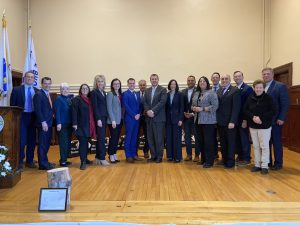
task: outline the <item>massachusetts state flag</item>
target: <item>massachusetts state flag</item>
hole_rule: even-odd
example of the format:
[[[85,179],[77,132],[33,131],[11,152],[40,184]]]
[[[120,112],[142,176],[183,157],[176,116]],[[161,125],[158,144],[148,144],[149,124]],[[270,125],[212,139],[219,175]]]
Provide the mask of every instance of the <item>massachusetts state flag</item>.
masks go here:
[[[11,67],[9,43],[8,38],[8,34],[6,24],[5,15],[3,15],[2,22],[2,29],[1,40],[0,45],[1,43],[0,50],[0,106],[8,106],[9,104],[9,100],[12,89],[12,72]]]
[[[26,72],[31,71],[34,75],[34,87],[35,87],[39,88],[39,84],[40,84],[39,80],[39,76],[37,64],[36,59],[35,51],[33,41],[31,34],[31,28],[29,28],[28,35],[28,43],[26,56],[24,68],[23,73],[23,77]]]

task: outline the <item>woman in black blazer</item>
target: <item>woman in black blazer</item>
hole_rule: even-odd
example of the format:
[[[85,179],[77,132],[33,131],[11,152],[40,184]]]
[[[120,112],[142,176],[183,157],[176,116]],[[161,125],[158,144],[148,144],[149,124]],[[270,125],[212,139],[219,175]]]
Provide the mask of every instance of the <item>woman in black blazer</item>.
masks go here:
[[[169,91],[167,95],[166,110],[166,145],[167,155],[168,161],[173,161],[177,163],[182,160],[182,145],[181,141],[182,135],[182,123],[184,115],[183,110],[184,112],[184,107],[183,96],[179,89],[177,81],[173,79],[169,82],[168,87]]]
[[[108,115],[107,108],[107,103],[106,92],[104,91],[106,84],[106,80],[104,75],[96,75],[94,79],[94,88],[90,95],[91,101],[93,106],[95,123],[96,125],[97,140],[96,151],[96,155],[95,160],[97,165],[107,166],[111,164],[105,159],[106,153],[106,145],[105,147],[106,133],[107,119]]]
[[[79,141],[79,150],[81,163],[80,167],[81,171],[86,169],[86,164],[92,164],[92,161],[88,160],[87,158],[88,146],[88,142],[89,138],[96,138],[96,132],[94,120],[93,109],[91,102],[89,98],[90,89],[87,84],[81,84],[79,91],[79,95],[72,100],[72,124],[76,135]]]

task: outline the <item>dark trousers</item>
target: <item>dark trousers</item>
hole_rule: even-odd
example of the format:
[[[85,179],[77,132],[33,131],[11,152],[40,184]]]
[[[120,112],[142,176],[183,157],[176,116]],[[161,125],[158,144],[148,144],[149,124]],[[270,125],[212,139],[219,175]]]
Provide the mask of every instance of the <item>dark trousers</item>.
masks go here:
[[[283,162],[283,155],[282,136],[282,130],[283,126],[280,126],[276,124],[274,125],[272,125],[270,144],[271,145],[273,145],[274,162],[273,165],[276,166],[282,166]],[[270,160],[271,166],[273,161],[272,158],[272,154],[270,154]],[[271,147],[270,150],[272,149]]]
[[[224,165],[228,167],[233,167],[235,164],[235,158],[234,160],[235,152],[236,133],[236,128],[230,129],[229,130],[227,126],[219,126],[219,131],[221,147],[222,157],[224,161]]]
[[[218,141],[219,133],[216,125],[215,128],[215,135],[216,133],[214,140],[214,149],[215,159],[218,159],[219,158],[218,151]]]
[[[214,124],[198,124],[200,125],[196,125],[198,130],[199,130],[199,137],[201,153],[201,158],[204,162],[205,163],[209,165],[213,165],[215,157],[215,149],[216,125]]]
[[[201,145],[201,131],[200,126],[199,124],[195,124],[195,149],[196,147],[200,149],[201,158],[201,162],[204,162],[205,158],[204,157],[204,152]]]
[[[88,148],[88,143],[89,137],[79,136],[77,136],[77,138],[79,142],[79,150],[80,158],[81,162],[86,162],[87,158]]]
[[[26,162],[30,164],[33,163],[34,156],[34,152],[36,141],[36,128],[34,125],[34,113],[30,113],[22,112],[21,116],[20,135],[20,158],[19,162],[22,164],[24,163],[25,155],[25,145],[26,147]]]
[[[137,156],[137,142],[139,125],[139,121],[132,119],[125,119],[125,127],[126,131],[124,147],[126,158],[133,158],[133,157]]]
[[[96,126],[97,139],[96,150],[96,154],[95,158],[99,159],[100,160],[105,160],[106,150],[105,142],[106,134],[106,122],[107,118],[106,117],[102,117],[104,118],[101,118],[102,123],[102,127],[100,127]]]
[[[249,128],[243,128],[239,126],[237,129],[236,147],[237,151],[238,157],[239,160],[250,161],[250,147],[249,132]]]
[[[167,124],[166,127],[166,146],[167,158],[169,159],[178,160],[182,160],[182,141],[181,143],[182,135],[182,127],[177,124]]]
[[[70,152],[71,146],[72,127],[71,125],[62,125],[62,127],[60,131],[58,133],[58,137],[60,153],[60,163],[63,163],[67,161],[67,158]]]
[[[122,121],[121,123],[116,125],[116,128],[113,128],[111,124],[108,124],[109,129],[110,133],[109,144],[108,149],[108,153],[109,155],[113,155],[116,154],[118,147],[120,135],[122,127]]]
[[[183,124],[185,140],[186,150],[187,155],[192,155],[192,135],[194,135],[195,133],[195,129],[194,118],[188,118],[190,119],[186,119],[183,123],[185,124]],[[195,156],[199,156],[200,154],[200,149],[198,145],[195,145]],[[195,136],[196,139],[196,134]]]
[[[138,137],[138,141],[137,145],[138,147],[140,143],[139,138],[141,131],[142,130],[143,130],[144,138],[144,142],[145,140],[143,150],[144,154],[149,152],[149,146],[147,138],[147,128],[145,118],[143,115],[140,120],[139,127]]]
[[[39,167],[48,167],[49,165],[48,159],[47,155],[49,150],[50,145],[52,136],[52,127],[48,127],[48,131],[44,132],[40,126],[38,129],[38,159]]]
[[[147,131],[149,147],[150,147],[151,157],[153,159],[162,159],[163,157],[164,140],[164,136],[165,122],[153,122],[152,118],[147,121]]]

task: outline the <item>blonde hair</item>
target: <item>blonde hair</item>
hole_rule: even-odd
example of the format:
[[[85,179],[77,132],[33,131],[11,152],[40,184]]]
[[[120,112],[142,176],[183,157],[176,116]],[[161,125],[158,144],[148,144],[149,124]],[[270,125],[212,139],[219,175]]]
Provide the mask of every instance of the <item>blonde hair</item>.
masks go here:
[[[104,75],[96,75],[94,78],[94,82],[93,87],[94,89],[98,89],[97,85],[97,81],[101,79],[102,80],[104,81],[104,89],[106,86],[106,79]]]

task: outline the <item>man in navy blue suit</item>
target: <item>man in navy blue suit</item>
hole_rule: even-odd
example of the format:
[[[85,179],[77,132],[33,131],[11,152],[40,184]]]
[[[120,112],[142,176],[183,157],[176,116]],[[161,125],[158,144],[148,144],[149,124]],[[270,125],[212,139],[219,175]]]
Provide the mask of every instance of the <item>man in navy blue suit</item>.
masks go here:
[[[48,170],[53,169],[56,165],[49,163],[47,155],[50,145],[51,141],[52,133],[53,113],[52,104],[49,91],[52,83],[51,78],[47,77],[43,77],[41,81],[42,89],[37,93],[35,95],[33,99],[36,117],[36,124],[38,128],[38,161],[40,170]]]
[[[122,99],[125,110],[124,120],[126,131],[124,147],[127,162],[132,163],[136,160],[141,160],[137,155],[137,142],[139,127],[139,122],[141,115],[141,104],[140,95],[134,91],[135,87],[135,80],[132,78],[127,79],[128,90],[123,93]]]
[[[240,71],[235,71],[233,75],[233,78],[236,84],[238,89],[240,90],[241,100],[241,107],[239,117],[237,124],[237,129],[236,148],[238,156],[236,161],[238,166],[242,166],[250,164],[250,151],[251,147],[250,146],[249,133],[249,129],[247,126],[247,121],[243,119],[243,107],[245,103],[249,96],[253,93],[253,89],[243,81],[244,79],[243,73]]]
[[[274,155],[275,160],[273,164],[272,160],[270,160],[271,164],[273,170],[278,170],[282,169],[283,161],[283,157],[282,134],[282,128],[286,119],[287,112],[288,112],[290,103],[289,99],[288,92],[286,85],[280,82],[274,80],[274,72],[272,68],[264,68],[262,71],[262,77],[266,85],[265,92],[272,96],[273,100],[278,112],[273,119],[271,135],[271,139],[270,143],[273,145]],[[272,154],[269,155],[272,156]]]
[[[24,168],[25,150],[26,145],[26,161],[25,166],[31,168],[36,168],[34,161],[34,152],[36,140],[36,128],[34,125],[35,117],[33,103],[33,97],[38,90],[37,88],[33,87],[34,81],[34,75],[31,71],[27,71],[24,76],[24,84],[13,88],[10,99],[10,106],[17,106],[23,108],[23,111],[21,115],[20,134],[20,151],[19,168],[22,169]]]

